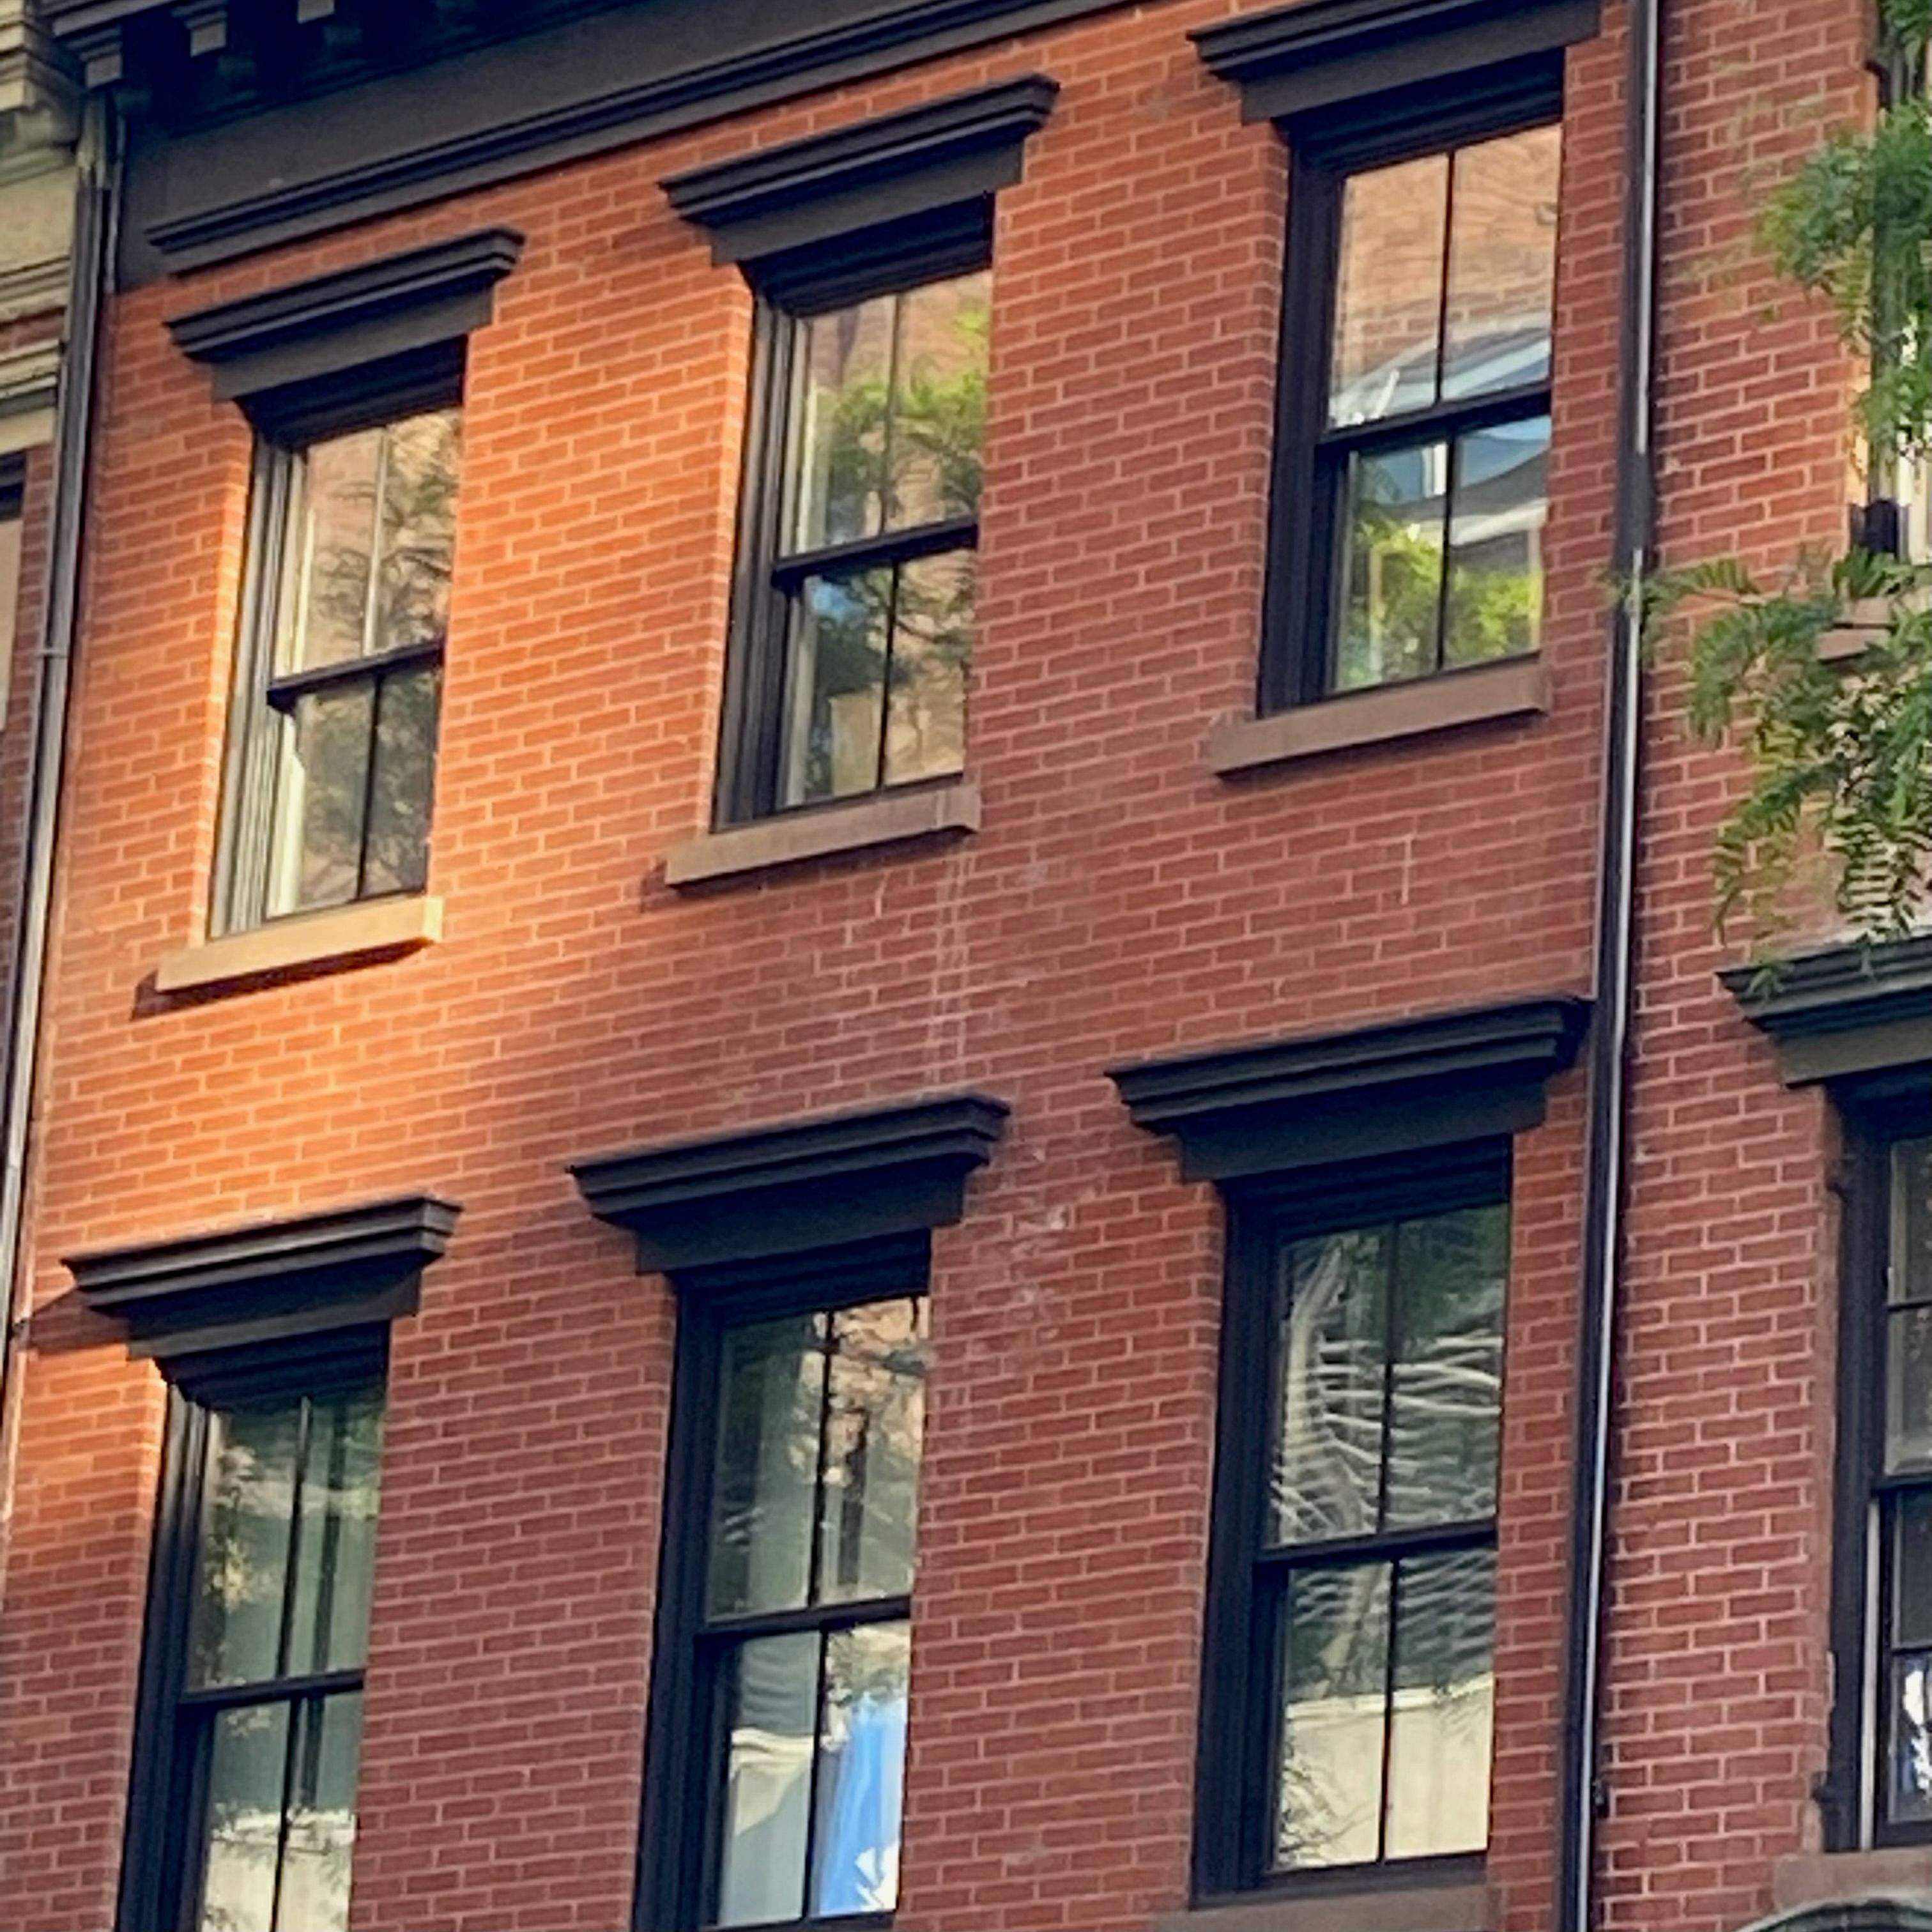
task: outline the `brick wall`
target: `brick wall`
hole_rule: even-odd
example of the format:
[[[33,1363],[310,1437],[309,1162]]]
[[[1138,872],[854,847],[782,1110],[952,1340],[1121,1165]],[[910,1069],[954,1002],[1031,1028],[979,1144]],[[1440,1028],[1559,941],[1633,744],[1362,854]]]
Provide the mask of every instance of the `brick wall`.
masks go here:
[[[1223,4],[1168,0],[626,152],[120,299],[108,361],[36,1204],[38,1299],[0,1670],[0,1895],[38,1932],[96,1932],[112,1916],[162,1397],[158,1380],[75,1305],[58,1257],[85,1247],[417,1186],[466,1204],[451,1253],[396,1334],[370,1670],[355,1922],[560,1932],[622,1922],[632,1885],[673,1310],[623,1239],[590,1222],[562,1164],[598,1149],[973,1084],[1014,1103],[1011,1132],[937,1240],[905,1868],[899,1922],[910,1932],[1128,1932],[1184,1898],[1220,1276],[1218,1213],[1130,1124],[1102,1070],[1126,1059],[1517,994],[1583,988],[1588,975],[1619,267],[1622,10],[1570,58],[1545,652],[1550,714],[1227,784],[1208,772],[1205,746],[1252,700],[1286,166],[1184,37]],[[999,202],[980,638],[969,764],[986,795],[984,828],[946,852],[850,858],[680,897],[661,884],[668,848],[703,827],[718,706],[746,357],[748,298],[653,184],[662,176],[782,138],[1037,68],[1062,92]],[[1608,1828],[1618,1922],[1716,1929],[1764,1903],[1770,1854],[1805,1829],[1803,1774],[1822,1750],[1827,1358],[1818,1121],[1786,1100],[1710,980],[1702,843],[1727,782],[1659,716],[1649,769],[1643,1038]],[[167,315],[417,242],[507,221],[529,246],[474,340],[431,884],[446,937],[406,961],[172,1006],[148,984],[156,959],[203,930],[248,469],[248,437],[160,325]],[[1855,102],[1859,49],[1844,0],[1682,0],[1673,8],[1665,413],[1673,550],[1724,536],[1741,514],[1768,554],[1841,514],[1842,459],[1826,338],[1816,317],[1765,318],[1741,253],[1751,168],[1800,139],[1779,117],[1829,74]],[[1492,1876],[1510,1932],[1549,1923],[1582,1120],[1580,1075],[1518,1148],[1501,1534]]]

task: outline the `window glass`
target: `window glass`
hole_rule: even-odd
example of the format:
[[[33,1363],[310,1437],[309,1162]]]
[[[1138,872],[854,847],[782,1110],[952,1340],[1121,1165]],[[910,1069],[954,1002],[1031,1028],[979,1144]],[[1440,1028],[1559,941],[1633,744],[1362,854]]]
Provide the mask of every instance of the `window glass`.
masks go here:
[[[723,1335],[704,1642],[716,1653],[723,1725],[717,1860],[711,1884],[712,1922],[734,1926],[891,1909],[896,1898],[910,1635],[903,1611],[913,1583],[927,1351],[924,1299],[900,1297],[742,1325]],[[732,1621],[776,1612],[808,1612],[808,1628],[737,1635]]]
[[[791,322],[793,367],[784,530],[774,576],[785,607],[779,806],[808,805],[958,772],[964,766],[967,677],[975,637],[974,530],[982,489],[990,274],[982,271],[918,286]]]
[[[452,406],[316,442],[278,458],[286,486],[271,656],[262,722],[271,767],[262,905],[268,917],[344,904],[360,899],[422,890],[426,882],[443,646],[447,632],[461,450],[461,411]]]
[[[1318,492],[1334,531],[1328,660],[1320,669],[1330,692],[1359,689],[1536,651],[1540,643],[1550,422],[1546,394],[1550,374],[1560,129],[1552,124],[1346,176],[1342,182],[1325,430],[1316,452]]]
[[[1283,1869],[1348,1864],[1480,1850],[1486,1840],[1492,1690],[1490,1656],[1508,1212],[1498,1203],[1288,1241],[1281,1250],[1274,1377],[1279,1420],[1267,1538],[1276,1583],[1282,1685],[1276,1766],[1274,1862]],[[1378,1539],[1401,1537],[1400,1551],[1378,1554]]]
[[[325,1396],[209,1411],[184,1699],[176,1721],[203,1792],[190,1868],[199,1873],[197,1932],[340,1932],[347,1922],[361,1718],[361,1670],[366,1649],[376,1519],[382,1402],[380,1389],[367,1385]]]

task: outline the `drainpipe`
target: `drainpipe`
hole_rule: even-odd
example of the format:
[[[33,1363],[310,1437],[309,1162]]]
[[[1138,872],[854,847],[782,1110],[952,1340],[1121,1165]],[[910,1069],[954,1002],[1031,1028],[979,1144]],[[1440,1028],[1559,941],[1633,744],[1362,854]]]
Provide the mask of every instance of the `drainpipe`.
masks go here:
[[[1641,603],[1652,562],[1655,473],[1653,439],[1663,0],[1628,0],[1628,61],[1626,184],[1620,329],[1620,395],[1613,558],[1626,590],[1615,618],[1608,674],[1594,970],[1594,1012],[1588,1075],[1588,1115],[1567,1636],[1559,1795],[1556,1932],[1591,1932],[1597,1821],[1604,1808],[1599,1776],[1603,1629],[1609,1523],[1613,1364],[1622,1245],[1642,688]]]
[[[31,722],[32,748],[20,872],[14,907],[12,997],[6,1019],[3,1086],[0,1086],[0,1264],[5,1270],[7,1319],[0,1322],[0,1604],[9,1546],[19,1431],[19,1358],[33,1287],[24,1212],[64,766],[68,748],[88,458],[104,296],[110,284],[118,208],[118,130],[108,104],[92,96],[85,103],[76,155],[76,205],[68,306],[56,399],[53,495],[39,657]]]

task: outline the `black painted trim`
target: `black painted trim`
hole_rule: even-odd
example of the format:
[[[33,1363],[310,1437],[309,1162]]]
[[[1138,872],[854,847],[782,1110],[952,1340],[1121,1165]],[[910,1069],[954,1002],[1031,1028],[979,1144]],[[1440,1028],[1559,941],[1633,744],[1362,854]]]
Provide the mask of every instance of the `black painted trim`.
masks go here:
[[[1561,48],[1594,37],[1600,27],[1600,0],[1298,0],[1298,4],[1192,30],[1190,34],[1202,60],[1217,77],[1240,86],[1244,121],[1291,121],[1317,110]]]
[[[1588,1024],[1589,1002],[1572,994],[1556,994],[1427,1016],[1348,1032],[1298,1037],[1117,1067],[1109,1072],[1137,1126],[1179,1141],[1184,1178],[1230,1181],[1294,1167],[1372,1156],[1521,1132],[1542,1120],[1546,1082],[1570,1065]]]
[[[1822,950],[1768,967],[1741,966],[1721,970],[1718,978],[1740,1004],[1745,1018],[1780,1045],[1932,1016],[1932,934],[1872,945],[1851,944]]]
[[[353,76],[323,72],[326,59],[303,44],[303,30],[268,22],[261,30],[281,64],[278,98],[223,98],[204,113],[136,128],[134,231],[122,262],[124,286],[183,272],[966,50],[1125,8],[1128,0],[902,0],[860,17],[826,21],[814,0],[764,0],[774,37],[745,46],[739,12],[688,4],[658,25],[614,5],[520,34],[512,26],[436,60],[436,112],[420,119],[407,112],[417,74],[374,68]],[[366,140],[329,145],[324,136],[346,98],[365,102]],[[148,77],[161,93],[182,94],[192,70],[166,62]],[[138,86],[144,74],[141,22],[129,28],[125,75]],[[280,130],[314,128],[318,140],[284,140]],[[171,148],[192,154],[194,167],[171,165]],[[115,84],[106,66],[94,84]]]
[[[968,1092],[720,1136],[678,1140],[571,1163],[569,1169],[593,1215],[636,1234],[639,1271],[680,1274],[706,1264],[747,1261],[951,1225],[962,1216],[966,1177],[992,1157],[1010,1111],[1004,1101]]]
[[[1025,140],[1048,118],[1059,86],[1051,78],[1035,74],[678,174],[661,184],[677,214],[710,232],[715,262],[732,264],[812,244],[991,194],[1021,179]]]
[[[125,1323],[131,1353],[170,1363],[211,1351],[379,1322],[414,1312],[420,1270],[445,1252],[460,1208],[434,1195],[413,1194],[268,1222],[76,1254],[64,1261],[82,1298],[93,1310]]]
[[[492,320],[494,286],[514,268],[524,248],[524,236],[507,227],[494,226],[176,317],[167,326],[182,352],[212,368],[217,399],[235,399],[321,378],[462,338]]]

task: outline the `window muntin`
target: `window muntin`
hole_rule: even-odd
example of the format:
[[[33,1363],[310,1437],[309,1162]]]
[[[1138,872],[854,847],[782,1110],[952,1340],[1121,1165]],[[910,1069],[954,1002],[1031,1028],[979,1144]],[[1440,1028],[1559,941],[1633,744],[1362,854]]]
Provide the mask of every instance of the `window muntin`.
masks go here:
[[[718,1357],[717,1426],[710,1458],[703,1619],[697,1636],[698,1682],[712,1686],[719,1724],[707,1754],[715,1797],[705,1922],[731,1927],[891,1912],[897,1895],[918,1480],[923,1430],[927,1318],[922,1296],[897,1296],[734,1324],[723,1331]]]
[[[294,434],[270,424],[258,442],[250,613],[242,642],[217,924],[231,931],[280,917],[425,888],[441,687],[454,554],[463,429],[454,373],[442,386],[451,400],[412,395],[385,416]]]
[[[179,1924],[195,1932],[338,1932],[346,1925],[356,1822],[356,1785],[378,1490],[382,1398],[380,1381],[364,1379],[310,1395],[236,1398],[192,1410],[182,1491],[194,1539],[172,1706],[172,1762],[169,1816],[181,1836],[173,1862],[181,1878]]]
[[[1292,404],[1283,433],[1292,451],[1277,494],[1286,494],[1274,630],[1300,664],[1276,666],[1265,682],[1291,701],[1396,682],[1538,650],[1541,633],[1560,129],[1554,122],[1513,128],[1378,164],[1340,164],[1315,148],[1298,157],[1289,274],[1314,279],[1328,290],[1326,304],[1301,300],[1291,313],[1327,338],[1324,364],[1306,414]],[[1284,375],[1285,397],[1305,392]]]
[[[1276,1251],[1275,1440],[1256,1589],[1276,1634],[1282,1685],[1275,1753],[1272,1868],[1282,1871],[1480,1850],[1486,1843],[1493,1688],[1490,1666],[1508,1210],[1497,1203],[1286,1240]]]

